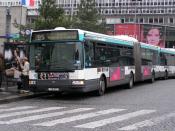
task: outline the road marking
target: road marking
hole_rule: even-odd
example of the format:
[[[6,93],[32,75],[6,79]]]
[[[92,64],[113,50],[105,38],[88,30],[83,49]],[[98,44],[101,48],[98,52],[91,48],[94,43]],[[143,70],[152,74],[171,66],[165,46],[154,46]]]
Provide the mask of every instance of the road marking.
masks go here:
[[[1,113],[0,118],[12,117],[13,116],[23,115],[35,113],[41,112],[54,110],[66,108],[64,107],[51,107],[47,108],[39,109],[31,110],[16,112],[8,113],[2,114]]]
[[[92,129],[98,127],[104,126],[108,124],[112,124],[113,123],[122,121],[126,120],[139,116],[149,114],[155,112],[155,110],[139,110],[141,111],[137,111],[135,112],[129,113],[122,115],[106,119],[101,120],[88,123],[80,125],[75,126],[75,127],[80,128],[87,128]]]
[[[123,111],[127,109],[107,109],[109,110],[104,110],[92,113],[81,114],[79,115],[68,117],[64,118],[51,121],[44,122],[42,123],[36,124],[34,125],[45,126],[53,126],[57,124],[70,122],[74,121],[81,120],[94,117],[104,115],[113,113]]]
[[[146,127],[150,127],[154,125],[156,125],[162,122],[162,121],[166,121],[164,120],[168,119],[172,117],[175,117],[175,113],[171,113],[160,117],[158,117],[151,119],[136,123],[135,124],[120,128],[119,130],[129,131],[134,130],[138,130],[139,128]]]
[[[0,113],[1,112],[13,111],[26,109],[36,108],[32,106],[23,106],[21,107],[17,107],[5,109],[0,109]]]
[[[76,109],[70,110],[58,112],[44,114],[31,116],[21,118],[9,120],[10,121],[0,121],[0,124],[13,124],[25,122],[34,120],[38,120],[40,119],[52,117],[56,116],[60,116],[66,114],[76,113],[86,111],[92,110],[95,108],[80,108]]]

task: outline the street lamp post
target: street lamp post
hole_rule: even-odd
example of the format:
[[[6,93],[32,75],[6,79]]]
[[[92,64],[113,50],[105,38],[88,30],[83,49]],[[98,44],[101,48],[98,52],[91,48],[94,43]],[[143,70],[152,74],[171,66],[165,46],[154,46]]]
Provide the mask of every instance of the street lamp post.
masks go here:
[[[19,34],[21,34],[21,30],[22,20],[22,10],[23,6],[21,4],[20,11],[20,25]]]
[[[10,36],[10,31],[11,19],[10,8],[9,5],[6,9],[6,34],[7,42],[11,41],[10,40],[9,38]]]
[[[74,0],[71,0],[71,22],[73,18],[74,8]]]
[[[135,7],[134,11],[135,9],[134,13],[135,11],[134,16],[134,22],[135,26],[134,33],[135,38],[137,38],[136,32],[137,20],[137,5],[136,7],[137,3],[137,2],[141,2],[143,0],[130,0],[135,4],[133,4]],[[139,31],[140,31],[140,30],[139,29]]]

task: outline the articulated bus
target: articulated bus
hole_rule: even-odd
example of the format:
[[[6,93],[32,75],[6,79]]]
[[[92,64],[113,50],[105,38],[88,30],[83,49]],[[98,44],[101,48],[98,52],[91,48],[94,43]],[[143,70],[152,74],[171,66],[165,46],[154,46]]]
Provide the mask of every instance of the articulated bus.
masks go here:
[[[167,79],[169,77],[174,77],[175,75],[175,49],[161,48],[160,51],[159,60],[160,58],[160,72],[163,72],[159,75],[165,79]]]
[[[128,39],[126,40],[120,37],[116,38],[112,36],[86,31],[78,29],[59,29],[57,28],[52,30],[47,30],[33,31],[31,37],[29,58],[30,62],[29,83],[29,88],[34,91],[59,92],[84,92],[95,91],[99,95],[103,95],[108,87],[111,87],[123,84],[127,85],[128,88],[132,88],[134,83],[134,82],[147,80],[154,83],[155,78],[160,78],[158,77],[166,78],[170,75],[175,75],[175,51],[168,49],[162,49],[158,47],[142,43]]]

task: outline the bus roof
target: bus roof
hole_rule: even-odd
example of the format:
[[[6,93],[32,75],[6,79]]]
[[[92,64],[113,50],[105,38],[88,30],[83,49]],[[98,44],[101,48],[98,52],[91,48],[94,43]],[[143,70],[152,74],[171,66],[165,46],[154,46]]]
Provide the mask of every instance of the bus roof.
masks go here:
[[[32,31],[32,33],[35,32],[40,32],[55,31],[66,31],[77,30],[79,35],[79,39],[80,41],[84,41],[84,39],[88,39],[92,40],[101,41],[108,43],[111,43],[124,45],[133,46],[133,45],[135,41],[128,39],[130,38],[126,39],[126,37],[124,40],[123,36],[117,36],[117,38],[113,36],[111,36],[99,33],[92,32],[79,29],[66,29],[62,27],[56,27],[58,28],[47,30],[42,30]]]
[[[112,36],[115,38],[125,40],[127,41],[138,42],[138,40],[136,38],[128,36],[129,35],[115,35],[117,36]]]
[[[122,37],[123,36],[119,36],[116,38],[115,36],[111,36],[99,33],[92,32],[83,30],[79,30],[80,34],[82,34],[80,33],[84,34],[84,39],[90,39],[94,40],[101,41],[108,43],[111,43],[123,45],[133,46],[134,43],[135,42],[128,39],[127,40]]]
[[[141,48],[150,49],[155,50],[159,50],[160,48],[160,47],[148,44],[140,42]]]
[[[160,52],[171,54],[174,54],[175,56],[175,49],[171,48],[161,48]]]

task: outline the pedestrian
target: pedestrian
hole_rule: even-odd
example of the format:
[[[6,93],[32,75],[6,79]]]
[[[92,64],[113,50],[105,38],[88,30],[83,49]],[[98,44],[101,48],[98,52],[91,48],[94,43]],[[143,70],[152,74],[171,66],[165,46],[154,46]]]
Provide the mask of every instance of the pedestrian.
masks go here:
[[[10,77],[14,77],[15,79],[15,72],[19,71],[18,72],[20,71],[20,64],[19,63],[21,62],[19,53],[19,49],[17,47],[13,52],[13,56],[10,63],[11,63],[11,64],[10,68],[6,69],[5,74],[6,72],[6,76]]]
[[[26,58],[25,56],[22,60],[21,66],[22,72],[21,76],[22,84],[23,92],[28,92],[28,88],[29,76],[29,68],[30,64],[29,64],[27,56]]]
[[[1,89],[3,75],[4,67],[4,59],[2,54],[0,54],[0,87]]]

